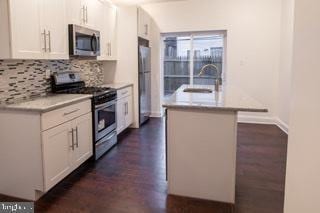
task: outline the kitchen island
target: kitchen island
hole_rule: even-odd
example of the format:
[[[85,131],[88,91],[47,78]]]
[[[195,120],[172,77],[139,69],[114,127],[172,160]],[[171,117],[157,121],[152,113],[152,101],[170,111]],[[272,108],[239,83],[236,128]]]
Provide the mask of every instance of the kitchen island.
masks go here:
[[[191,197],[230,203],[235,203],[236,152],[237,142],[237,115],[239,111],[254,112],[267,112],[268,110],[255,100],[237,88],[224,86],[217,92],[214,91],[214,86],[200,86],[182,85],[163,105],[166,109],[167,147],[167,167],[168,189],[169,194]]]

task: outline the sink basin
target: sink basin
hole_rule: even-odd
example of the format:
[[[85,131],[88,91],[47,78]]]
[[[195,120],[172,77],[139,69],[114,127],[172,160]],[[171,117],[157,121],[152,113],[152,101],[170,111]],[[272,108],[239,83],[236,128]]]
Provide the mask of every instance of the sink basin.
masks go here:
[[[214,92],[210,89],[204,88],[187,88],[183,90],[183,92],[194,93],[210,93]]]

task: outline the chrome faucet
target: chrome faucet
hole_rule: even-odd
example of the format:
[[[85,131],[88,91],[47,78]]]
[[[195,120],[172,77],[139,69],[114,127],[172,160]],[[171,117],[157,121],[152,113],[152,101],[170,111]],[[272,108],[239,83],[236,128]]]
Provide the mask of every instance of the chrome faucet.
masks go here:
[[[222,73],[220,69],[219,71],[219,68],[214,64],[206,64],[208,65],[204,65],[201,69],[198,75],[199,77],[202,76],[208,67],[212,67],[216,70],[217,74],[217,78],[215,80],[215,91],[218,92],[219,92],[219,89],[221,77]]]

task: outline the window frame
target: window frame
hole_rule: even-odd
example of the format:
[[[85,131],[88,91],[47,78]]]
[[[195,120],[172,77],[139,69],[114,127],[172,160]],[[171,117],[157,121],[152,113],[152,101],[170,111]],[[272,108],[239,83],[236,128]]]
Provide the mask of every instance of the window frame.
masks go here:
[[[190,85],[194,85],[194,48],[193,46],[194,42],[194,37],[197,36],[211,36],[215,35],[222,36],[223,40],[223,51],[222,74],[221,79],[222,77],[222,83],[225,84],[226,82],[226,78],[227,62],[226,64],[227,56],[227,31],[225,30],[220,30],[218,31],[197,31],[187,32],[165,33],[161,33],[161,41],[160,64],[160,68],[161,74],[160,72],[161,80],[160,78],[161,92],[160,90],[162,102],[165,96],[164,91],[164,78],[165,80],[164,71],[164,67],[165,41],[166,37],[181,37],[186,36],[190,37],[190,56],[189,71],[190,69],[189,79]]]

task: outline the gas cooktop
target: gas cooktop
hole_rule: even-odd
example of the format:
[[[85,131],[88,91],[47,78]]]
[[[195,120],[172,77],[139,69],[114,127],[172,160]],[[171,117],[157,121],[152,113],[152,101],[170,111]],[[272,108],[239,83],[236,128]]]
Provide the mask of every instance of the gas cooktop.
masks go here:
[[[69,89],[64,91],[65,93],[80,94],[88,94],[97,95],[105,93],[107,93],[113,90],[114,89],[112,89],[108,87],[80,87],[82,88],[77,88]]]

